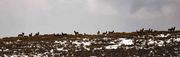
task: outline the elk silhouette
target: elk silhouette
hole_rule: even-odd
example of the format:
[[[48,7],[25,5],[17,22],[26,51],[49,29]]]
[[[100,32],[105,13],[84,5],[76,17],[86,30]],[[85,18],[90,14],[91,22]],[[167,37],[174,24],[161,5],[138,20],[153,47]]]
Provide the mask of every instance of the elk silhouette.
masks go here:
[[[69,34],[61,32],[62,37],[63,36],[67,36]]]
[[[32,33],[31,34],[30,32],[29,37],[32,37]]]
[[[104,36],[107,35],[107,31],[102,33]]]
[[[109,31],[108,34],[113,34],[114,33],[114,29],[113,31]]]
[[[173,30],[174,32],[176,27],[172,27],[167,30],[171,32],[172,32]]]
[[[36,32],[34,36],[39,36],[40,33],[38,31],[37,34]]]
[[[24,37],[24,34],[26,33],[22,32],[21,34],[18,34],[18,37]]]
[[[98,36],[100,33],[100,31],[98,31],[97,34]]]
[[[74,31],[75,35],[79,35],[79,32]]]

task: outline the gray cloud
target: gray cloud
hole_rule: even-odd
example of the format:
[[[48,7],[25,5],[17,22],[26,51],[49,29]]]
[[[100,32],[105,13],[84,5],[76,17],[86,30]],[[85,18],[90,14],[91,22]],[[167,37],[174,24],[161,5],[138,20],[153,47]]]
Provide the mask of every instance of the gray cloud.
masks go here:
[[[149,11],[160,11],[163,6],[165,6],[166,3],[165,0],[138,0],[133,2],[131,12],[133,13],[143,8],[145,8]]]
[[[0,0],[0,36],[11,35],[16,35],[17,33],[24,32],[30,33],[31,32],[35,32],[50,33],[67,32],[72,33],[74,29],[75,30],[82,32],[94,33],[98,30],[104,31],[108,30],[123,31],[133,31],[135,30],[143,27],[148,28],[152,28],[164,30],[169,27],[173,26],[177,26],[177,28],[180,28],[179,24],[180,24],[179,14],[180,12],[180,1],[178,0],[126,0],[15,0],[11,1],[7,0]]]

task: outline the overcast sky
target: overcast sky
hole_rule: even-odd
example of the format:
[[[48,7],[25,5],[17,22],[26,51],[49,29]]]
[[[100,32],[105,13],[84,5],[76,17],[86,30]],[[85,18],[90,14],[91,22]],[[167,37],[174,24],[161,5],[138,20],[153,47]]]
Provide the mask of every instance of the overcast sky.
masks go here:
[[[33,32],[31,33],[39,32],[43,34],[46,33],[59,33],[63,32],[72,33],[74,29],[75,30],[84,33],[82,32],[91,33],[97,33],[95,32],[99,30],[102,31],[109,31],[113,30],[118,31],[135,31],[136,29],[145,28],[151,28],[161,30],[165,30],[170,27],[175,26],[180,29],[180,0],[0,0],[0,36],[14,36],[22,32],[28,33]]]

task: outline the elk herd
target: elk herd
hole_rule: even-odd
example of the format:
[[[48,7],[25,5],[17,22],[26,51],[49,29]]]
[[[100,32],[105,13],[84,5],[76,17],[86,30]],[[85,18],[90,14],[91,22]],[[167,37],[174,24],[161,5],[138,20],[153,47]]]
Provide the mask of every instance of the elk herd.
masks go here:
[[[168,31],[172,32],[176,30],[174,29],[177,27],[171,27],[173,28],[169,28]]]
[[[40,36],[40,33],[38,32],[33,35],[33,33],[31,33],[27,35],[26,36],[24,32],[23,32],[19,34],[18,33],[18,37],[27,37]],[[99,30],[96,34],[97,35],[102,35],[113,34],[115,32],[113,31],[107,31],[109,32],[105,31],[107,32],[102,32],[102,34]],[[55,36],[60,35],[64,36],[71,35],[63,32],[60,33],[62,34],[43,34],[46,35],[54,35]],[[89,35],[85,33],[83,34],[82,34],[76,31],[74,31],[74,35],[77,36],[78,36]]]
[[[30,37],[35,36],[39,36],[39,32],[35,33],[34,36],[31,32],[28,36],[26,35],[25,34],[23,31],[21,34],[18,34],[18,37],[28,37],[29,36]]]
[[[142,29],[138,30],[140,31],[136,30],[137,33],[142,33],[146,32],[149,33],[153,32],[157,32],[157,31],[150,28],[147,30],[146,31],[143,27]],[[174,32],[176,27],[172,27],[170,28],[169,28],[167,32]]]
[[[139,30],[136,30],[136,33],[140,34],[149,33],[155,32],[157,31],[150,28],[147,30],[146,30],[143,28]],[[25,33],[23,32],[20,34],[18,34],[18,37],[28,37],[28,36],[30,37],[35,36],[39,36],[41,34],[38,32],[33,35],[33,33],[28,34],[30,35],[25,35]],[[113,31],[115,30],[112,31],[108,31],[104,32],[97,31],[96,35],[102,35],[107,36],[105,35],[111,34],[118,33]],[[83,34],[82,34],[76,31],[74,31],[74,35],[76,36],[89,35],[85,33]],[[176,27],[172,27],[168,29],[168,32],[174,32]],[[59,34],[53,34],[55,35],[59,35],[66,36],[70,34],[65,33],[61,32],[63,33]],[[46,34],[45,33],[45,35],[46,35]],[[47,35],[48,35],[48,34],[47,33]],[[50,35],[51,35],[51,34],[50,33]]]

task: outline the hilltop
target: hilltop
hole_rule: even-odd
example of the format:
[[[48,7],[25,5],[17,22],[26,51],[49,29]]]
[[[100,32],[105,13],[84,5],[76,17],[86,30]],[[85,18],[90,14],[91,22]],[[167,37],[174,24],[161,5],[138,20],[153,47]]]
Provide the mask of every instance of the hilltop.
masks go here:
[[[135,32],[113,32],[115,31],[102,32],[98,31],[97,34],[85,34],[87,33],[82,34],[78,32],[74,31],[74,34],[60,33],[62,34],[56,33],[58,34],[45,34],[41,35],[39,32],[34,34],[25,35],[24,33],[19,34],[17,37],[7,37],[0,39],[0,56],[30,56],[34,57],[38,56],[43,57],[41,56],[50,57],[156,57],[173,56],[178,57],[180,53],[180,32],[179,30],[175,30],[175,28],[171,28],[167,30],[169,31],[160,31],[149,29],[148,30],[142,29],[138,30]]]

